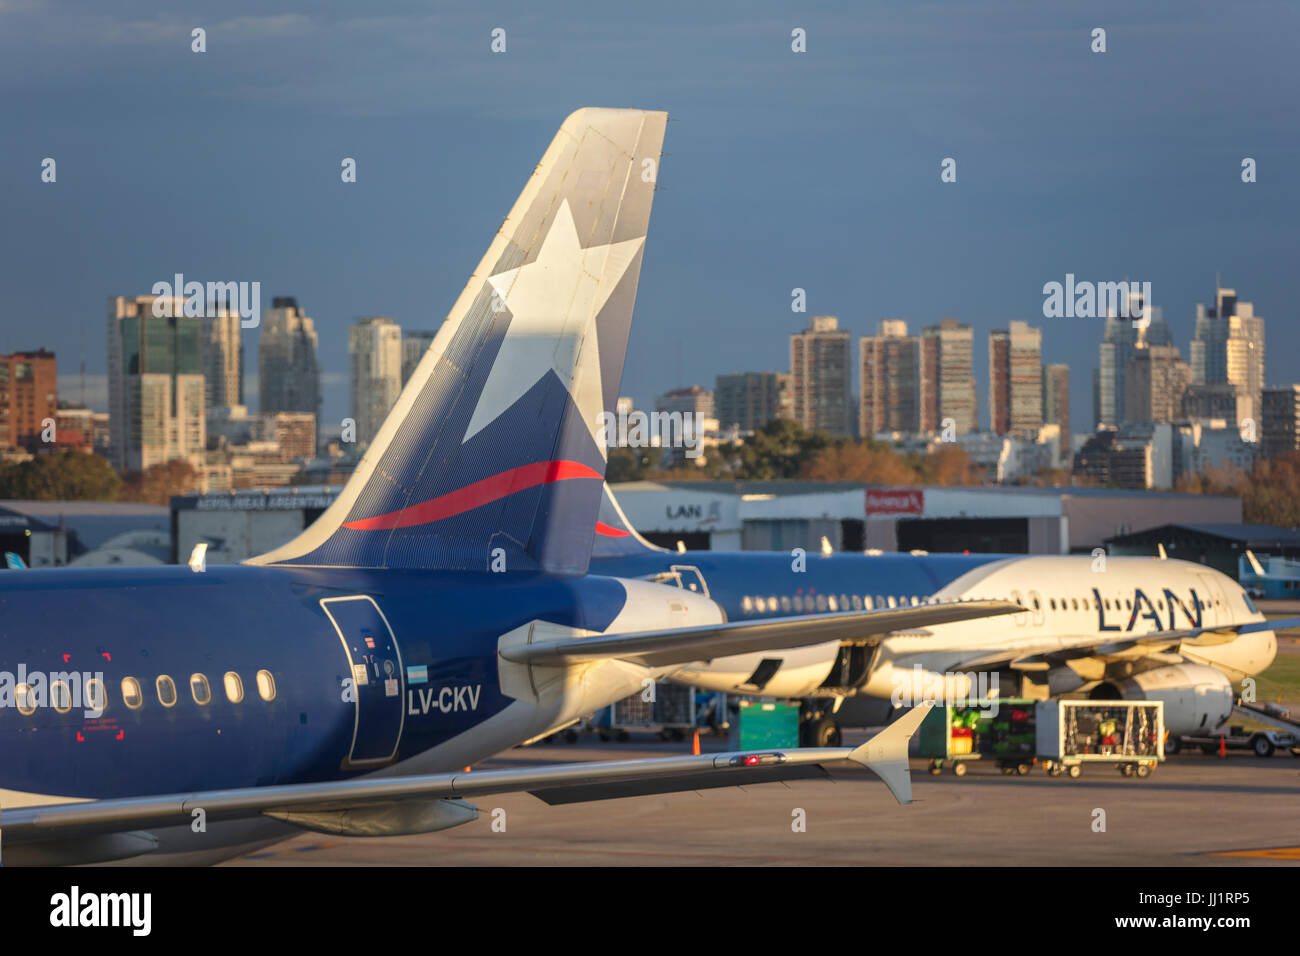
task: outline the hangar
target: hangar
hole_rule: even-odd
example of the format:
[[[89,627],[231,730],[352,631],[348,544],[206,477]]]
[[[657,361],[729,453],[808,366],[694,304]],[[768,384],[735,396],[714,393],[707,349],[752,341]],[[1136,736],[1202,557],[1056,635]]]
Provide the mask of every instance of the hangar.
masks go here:
[[[873,487],[854,482],[795,481],[640,481],[611,485],[629,521],[649,540],[664,547],[697,550],[816,550],[824,537],[835,550],[1031,553],[1088,553],[1111,537],[1157,525],[1195,520],[1233,523],[1241,520],[1241,501],[1234,497],[1107,489],[1021,487]],[[340,488],[316,486],[180,496],[171,500],[174,561],[184,561],[198,542],[207,542],[209,563],[232,563],[263,553],[291,539],[328,507]]]
[[[1110,553],[1117,555],[1152,555],[1158,553],[1158,545],[1164,547],[1168,557],[1203,563],[1235,579],[1239,577],[1240,559],[1248,549],[1261,559],[1271,556],[1290,559],[1300,558],[1300,532],[1270,525],[1231,523],[1198,523],[1189,524],[1166,524],[1108,538],[1106,545]]]
[[[649,541],[671,548],[681,541],[687,549],[760,550],[817,549],[824,536],[835,550],[978,552],[1049,554],[1086,553],[1103,546],[1108,538],[1157,525],[1191,521],[1241,522],[1240,498],[1139,490],[1017,486],[931,486],[880,488],[849,482],[767,481],[637,481],[611,486],[628,519]]]

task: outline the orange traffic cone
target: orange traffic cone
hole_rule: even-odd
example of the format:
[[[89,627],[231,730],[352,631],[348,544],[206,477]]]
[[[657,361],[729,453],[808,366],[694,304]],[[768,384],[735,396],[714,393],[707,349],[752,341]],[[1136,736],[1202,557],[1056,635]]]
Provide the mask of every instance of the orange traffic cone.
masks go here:
[[[1226,744],[1224,735],[1221,734],[1218,755],[1221,759],[1226,757]]]
[[[700,735],[698,729],[695,730],[693,736],[692,755],[701,755],[700,740]]]

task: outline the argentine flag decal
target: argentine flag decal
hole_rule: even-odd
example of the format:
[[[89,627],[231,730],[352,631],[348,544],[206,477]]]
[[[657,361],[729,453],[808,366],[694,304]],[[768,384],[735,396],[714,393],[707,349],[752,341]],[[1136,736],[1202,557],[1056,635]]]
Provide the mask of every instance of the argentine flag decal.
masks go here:
[[[420,666],[407,666],[407,684],[424,684],[428,682],[427,666],[422,665]]]

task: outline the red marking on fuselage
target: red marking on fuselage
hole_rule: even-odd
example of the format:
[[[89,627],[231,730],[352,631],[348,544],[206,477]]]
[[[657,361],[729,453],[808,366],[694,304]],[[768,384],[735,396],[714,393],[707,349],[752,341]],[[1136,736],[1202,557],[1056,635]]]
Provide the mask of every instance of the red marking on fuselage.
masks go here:
[[[427,501],[375,517],[345,523],[343,527],[354,530],[387,530],[431,523],[451,517],[530,488],[559,481],[580,478],[602,479],[602,474],[574,460],[540,462],[511,469]]]
[[[596,533],[604,536],[615,537],[622,537],[629,536],[630,532],[610,526],[597,520],[595,527]]]

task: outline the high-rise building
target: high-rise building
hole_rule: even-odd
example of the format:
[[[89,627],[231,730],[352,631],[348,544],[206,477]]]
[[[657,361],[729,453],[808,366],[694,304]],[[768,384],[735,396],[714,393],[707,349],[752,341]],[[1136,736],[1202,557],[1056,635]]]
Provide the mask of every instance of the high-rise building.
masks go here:
[[[208,408],[243,405],[243,356],[241,338],[241,318],[238,312],[221,308],[216,310],[220,314],[202,317],[203,372],[206,382],[206,404]]]
[[[261,413],[292,412],[309,412],[319,420],[321,402],[320,373],[317,355],[318,339],[312,319],[306,316],[293,297],[274,297],[271,308],[262,314],[258,355],[259,365],[259,401]]]
[[[1106,319],[1103,340],[1099,347],[1099,361],[1094,386],[1094,410],[1097,428],[1113,428],[1131,421],[1141,421],[1127,414],[1125,406],[1127,394],[1125,378],[1129,362],[1138,348],[1149,346],[1169,346],[1174,343],[1160,307],[1147,305],[1140,296],[1129,296],[1128,315],[1139,315],[1146,305],[1146,318],[1137,320],[1110,315]]]
[[[971,327],[953,318],[945,318],[936,326],[923,328],[920,344],[919,404],[920,431],[925,432],[939,432],[945,430],[947,420],[952,421],[958,434],[974,431],[978,424],[978,408],[975,379],[973,371],[973,333]]]
[[[824,431],[835,437],[851,437],[853,432],[851,391],[852,385],[851,347],[849,332],[838,329],[837,317],[829,316],[813,316],[807,329],[790,337],[790,358],[793,410],[794,419],[807,429]]]
[[[919,372],[920,350],[918,337],[908,336],[906,321],[897,319],[886,319],[879,322],[877,335],[860,337],[860,361],[861,391],[859,413],[859,434],[865,438],[880,432],[898,432],[915,433],[920,429],[919,408]]]
[[[1271,457],[1300,451],[1300,384],[1266,387],[1262,393],[1262,421],[1258,437],[1261,454]]]
[[[55,441],[59,439],[57,429],[60,423],[58,412],[56,356],[53,352],[42,350],[0,355],[0,449],[23,449],[34,451],[43,444],[46,420],[53,420],[56,424]]]
[[[743,432],[757,431],[775,418],[792,418],[790,374],[775,372],[745,372],[717,376],[715,380],[714,398],[715,414],[722,428],[737,428]]]
[[[1235,386],[1241,394],[1237,409],[1238,421],[1257,418],[1260,412],[1261,394],[1264,387],[1265,349],[1265,333],[1264,320],[1254,314],[1252,303],[1238,301],[1235,290],[1218,287],[1216,282],[1215,304],[1212,309],[1198,303],[1195,334],[1190,347],[1190,362],[1195,384],[1229,384]]]
[[[183,316],[183,297],[174,297],[165,317],[156,316],[154,306],[157,295],[113,297],[108,300],[109,398],[112,437],[110,459],[116,468],[138,471],[172,460],[185,460],[201,471],[206,438],[205,423],[206,380],[203,373],[202,318]]]
[[[688,413],[700,419],[715,417],[714,393],[697,385],[675,389],[656,398],[656,411],[672,413]]]
[[[436,335],[436,331],[424,330],[403,330],[401,347],[402,355],[401,381],[403,388],[416,367],[424,356]]]
[[[1007,330],[991,330],[989,337],[990,389],[990,417],[992,430],[995,434],[1028,437],[1036,433],[1043,423],[1042,332],[1022,321],[1011,321]]]
[[[1177,347],[1170,345],[1148,345],[1134,350],[1125,370],[1125,416],[1131,422],[1172,422],[1184,416],[1183,398],[1191,379],[1191,367],[1183,360]]]
[[[289,463],[298,459],[310,459],[316,456],[316,421],[314,416],[306,412],[279,412],[262,415],[258,431],[262,440],[275,443],[279,448],[280,459]]]
[[[1062,445],[1062,454],[1069,452],[1070,439],[1069,365],[1062,363],[1054,363],[1043,367],[1043,418],[1045,424],[1058,426]]]
[[[1187,387],[1183,395],[1182,408],[1182,417],[1191,420],[1201,420],[1222,419],[1239,425],[1242,419],[1250,417],[1251,406],[1241,389],[1234,385],[1225,383],[1192,384]]]
[[[380,316],[359,319],[349,330],[349,351],[351,359],[351,388],[353,417],[356,423],[356,441],[358,449],[366,448],[377,434],[385,418],[400,394],[402,365],[401,328],[391,317]]]

